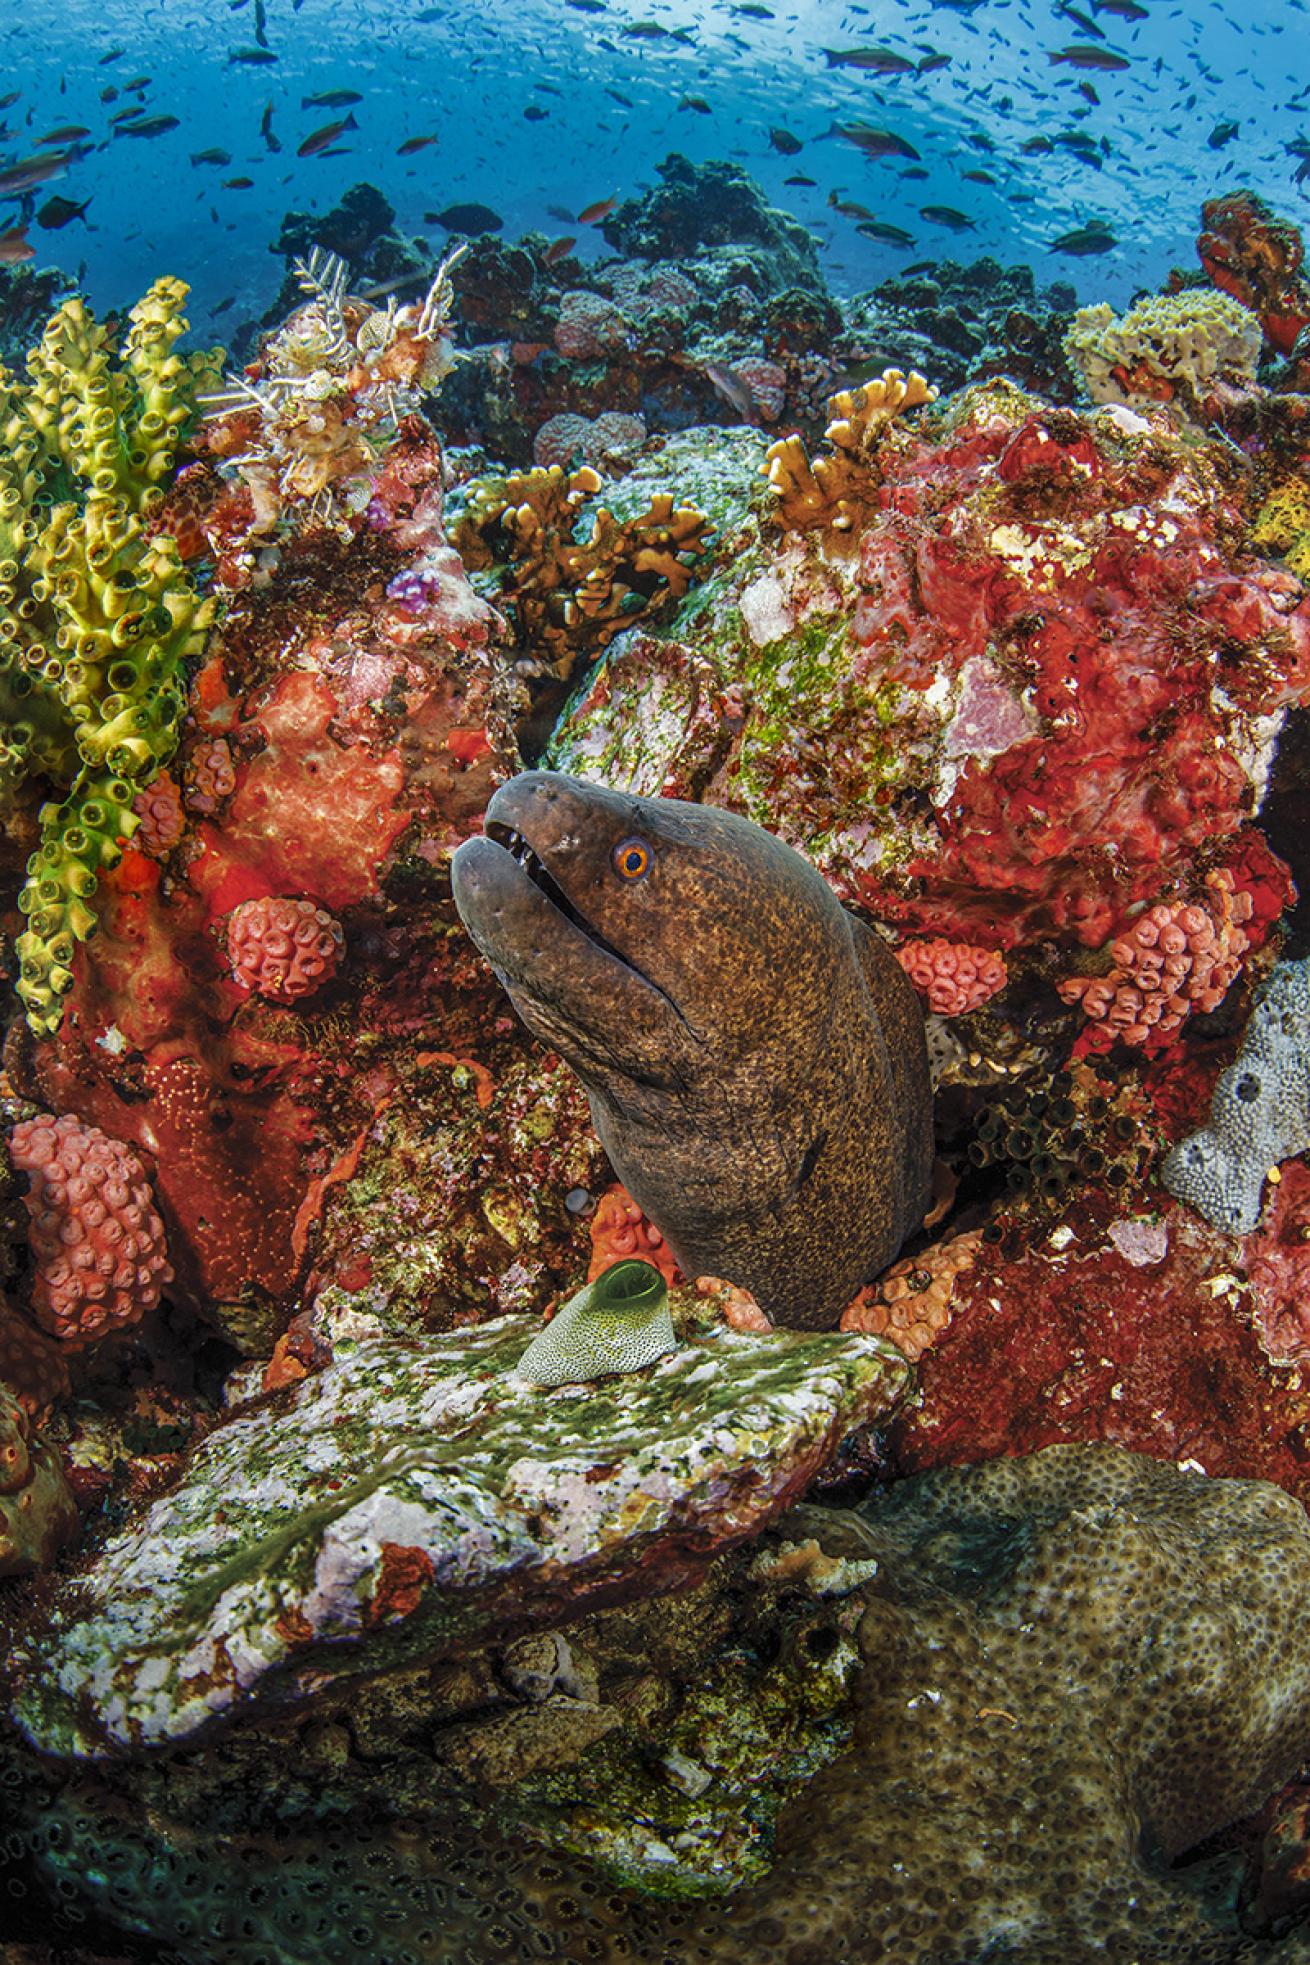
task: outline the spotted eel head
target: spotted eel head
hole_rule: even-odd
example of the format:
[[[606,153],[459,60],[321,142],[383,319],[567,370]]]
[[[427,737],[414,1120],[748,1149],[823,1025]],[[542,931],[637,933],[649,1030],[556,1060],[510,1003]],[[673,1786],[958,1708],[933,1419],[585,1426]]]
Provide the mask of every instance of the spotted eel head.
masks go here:
[[[691,1075],[710,1074],[764,1045],[786,1048],[798,1021],[811,1023],[828,994],[835,965],[850,960],[848,919],[822,878],[798,853],[748,820],[717,808],[621,793],[558,773],[531,770],[498,789],[486,810],[484,835],[461,844],[452,863],[454,897],[465,926],[508,992],[525,1022],[589,1078],[621,1076],[654,1086],[685,1085]]]

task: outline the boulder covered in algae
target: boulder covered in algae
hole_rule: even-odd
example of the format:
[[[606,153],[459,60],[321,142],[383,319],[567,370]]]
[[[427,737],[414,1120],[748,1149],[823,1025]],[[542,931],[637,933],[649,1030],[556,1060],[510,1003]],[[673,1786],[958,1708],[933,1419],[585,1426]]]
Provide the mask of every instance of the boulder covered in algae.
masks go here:
[[[1073,1447],[905,1480],[854,1515],[810,1506],[789,1513],[759,1547],[731,1550],[690,1592],[596,1613],[552,1644],[460,1658],[472,1728],[449,1724],[450,1674],[409,1683],[390,1742],[377,1725],[377,1686],[334,1716],[331,1708],[199,1752],[64,1774],[47,1765],[14,1784],[39,1889],[97,1912],[111,1928],[181,1945],[190,1965],[308,1965],[329,1952],[341,1964],[484,1965],[532,1958],[656,1965],[731,1965],[765,1956],[798,1965],[843,1958],[913,1965],[1093,1965],[1293,1965],[1307,1949],[1242,1937],[1217,1858],[1187,1853],[1248,1812],[1298,1766],[1310,1746],[1310,1646],[1301,1609],[1310,1575],[1310,1526],[1296,1502],[1265,1482],[1217,1481],[1111,1447]],[[707,1876],[700,1901],[670,1900],[648,1835],[645,1883],[632,1889],[641,1834],[676,1824],[675,1809],[653,1797],[657,1769],[711,1820],[740,1769],[725,1751],[734,1713],[709,1713],[699,1695],[734,1655],[749,1671],[803,1688],[819,1659],[851,1656],[821,1703],[825,1725],[841,1705],[846,1752],[823,1754],[770,1827],[750,1884],[727,1895]],[[553,1760],[568,1833],[541,1844],[543,1795],[538,1749],[521,1755],[520,1792],[487,1759],[509,1698],[526,1717],[546,1715],[563,1690],[576,1746]],[[626,1850],[616,1847],[613,1756],[630,1736],[649,1769],[645,1787],[632,1786]],[[459,1767],[482,1779],[484,1821],[470,1820]],[[741,1702],[740,1744],[760,1717],[759,1692]]]
[[[717,1551],[758,1530],[800,1493],[850,1430],[885,1415],[909,1379],[903,1360],[874,1337],[746,1335],[700,1326],[647,1372],[546,1391],[518,1382],[512,1371],[540,1325],[529,1317],[505,1317],[477,1329],[421,1343],[376,1336],[338,1343],[335,1361],[276,1402],[239,1412],[200,1446],[178,1487],[111,1539],[32,1642],[17,1713],[31,1739],[50,1752],[89,1757],[186,1739],[224,1716],[285,1707],[346,1678],[441,1654],[501,1631],[687,1583]]]

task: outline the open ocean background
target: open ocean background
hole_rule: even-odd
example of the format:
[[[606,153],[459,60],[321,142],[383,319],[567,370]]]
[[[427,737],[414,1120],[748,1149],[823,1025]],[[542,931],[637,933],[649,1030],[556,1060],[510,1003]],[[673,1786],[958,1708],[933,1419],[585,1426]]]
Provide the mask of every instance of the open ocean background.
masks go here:
[[[17,224],[52,193],[90,206],[59,231],[30,225],[35,270],[55,264],[77,279],[98,311],[133,299],[163,271],[190,281],[192,324],[203,338],[270,304],[284,270],[269,252],[287,210],[327,211],[354,182],[371,181],[395,204],[400,228],[442,250],[448,235],[423,215],[465,200],[493,206],[509,239],[532,227],[552,237],[568,229],[557,214],[641,190],[668,152],[738,161],[821,240],[826,274],[837,293],[859,292],[916,260],[988,254],[1076,284],[1080,299],[1124,302],[1178,265],[1192,270],[1202,200],[1247,185],[1299,224],[1310,218],[1310,176],[1299,186],[1297,140],[1310,137],[1310,15],[1303,0],[1229,0],[1180,5],[1142,0],[1140,21],[1111,6],[1057,7],[1044,0],[949,0],[949,4],[694,4],[685,0],[483,0],[266,0],[258,39],[256,1],[6,0],[0,16],[4,110],[0,157],[9,166],[31,155],[50,130],[85,125],[64,176],[0,207],[0,226]],[[905,157],[870,160],[828,130],[855,119],[892,131],[920,152],[927,179],[904,179]],[[823,51],[873,46],[949,64],[888,79],[829,63]],[[339,88],[359,91],[355,129],[315,156],[296,155],[305,138],[345,110],[302,106],[302,98]],[[827,203],[833,191],[915,234],[913,249],[895,249],[863,237]],[[1098,257],[1075,259],[1048,249],[1056,237],[1102,219],[1119,243]],[[134,104],[178,124],[152,137],[115,134],[109,117]],[[1051,63],[1049,55],[1076,46],[1123,55],[1130,66],[1112,73]],[[921,206],[946,204],[974,223],[955,232],[920,219]],[[769,139],[779,124],[802,142],[795,156],[781,155]],[[609,251],[596,228],[579,227],[583,258]],[[231,154],[227,167],[190,161],[212,147]],[[1022,151],[1035,136],[1055,140],[1047,155]],[[397,154],[407,139],[436,138],[410,157]],[[1077,132],[1082,156],[1057,140]]]

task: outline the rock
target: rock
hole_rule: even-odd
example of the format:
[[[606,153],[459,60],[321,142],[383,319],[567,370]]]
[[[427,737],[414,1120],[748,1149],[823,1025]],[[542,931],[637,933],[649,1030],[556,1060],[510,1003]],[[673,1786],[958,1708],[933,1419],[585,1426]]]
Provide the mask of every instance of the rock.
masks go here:
[[[508,1957],[688,1965],[894,1958],[901,1965],[975,1965],[1004,1933],[1006,1965],[1303,1965],[1306,1949],[1241,1938],[1220,1865],[1187,1855],[1288,1778],[1310,1747],[1310,1654],[1301,1607],[1310,1577],[1310,1527],[1297,1503],[1266,1483],[1215,1481],[1109,1447],[1070,1447],[902,1482],[854,1514],[806,1506],[783,1517],[760,1551],[732,1550],[693,1591],[593,1614],[583,1630],[601,1677],[597,1703],[556,1690],[507,1710],[447,1714],[424,1757],[372,1735],[367,1759],[317,1756],[309,1783],[297,1771],[309,1735],[230,1736],[221,1747],[90,1771],[29,1768],[15,1788],[42,1887],[118,1929],[182,1947],[190,1965],[312,1965],[326,1954],[345,1965],[409,1956],[429,1965],[491,1965]],[[782,1813],[756,1802],[783,1778],[789,1787]],[[413,1724],[414,1682],[394,1707]],[[1296,1908],[1286,1891],[1265,1922]]]
[[[33,1742],[56,1754],[88,1758],[188,1739],[222,1718],[294,1705],[336,1682],[477,1642],[478,1635],[575,1617],[593,1605],[684,1585],[715,1553],[759,1529],[802,1490],[849,1430],[885,1415],[909,1379],[903,1362],[873,1338],[742,1334],[687,1326],[683,1347],[641,1374],[542,1393],[511,1377],[537,1323],[519,1316],[420,1344],[383,1338],[338,1343],[335,1362],[295,1385],[282,1404],[239,1413],[204,1440],[176,1489],[109,1541],[26,1657],[19,1721]]]

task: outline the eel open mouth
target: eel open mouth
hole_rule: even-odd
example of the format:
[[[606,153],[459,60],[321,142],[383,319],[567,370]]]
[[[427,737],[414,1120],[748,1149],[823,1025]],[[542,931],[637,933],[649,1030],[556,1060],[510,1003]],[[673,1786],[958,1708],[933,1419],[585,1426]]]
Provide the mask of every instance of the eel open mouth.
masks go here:
[[[485,834],[510,854],[545,898],[600,950],[634,974],[668,1003],[683,1022],[681,1012],[665,990],[601,933],[572,902],[528,841],[517,829],[496,820],[484,825]]]

